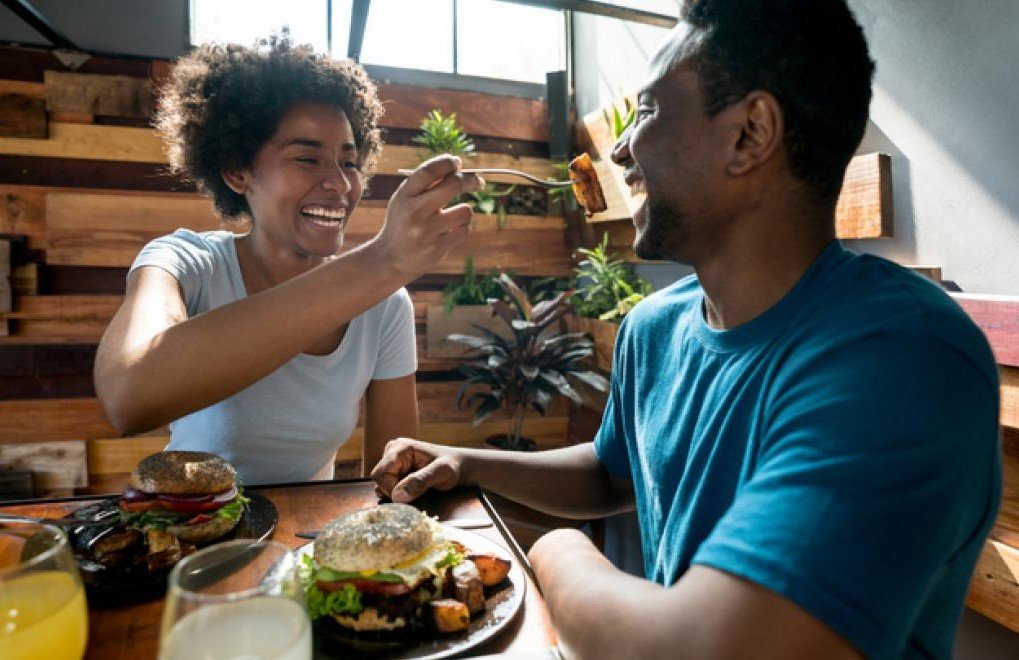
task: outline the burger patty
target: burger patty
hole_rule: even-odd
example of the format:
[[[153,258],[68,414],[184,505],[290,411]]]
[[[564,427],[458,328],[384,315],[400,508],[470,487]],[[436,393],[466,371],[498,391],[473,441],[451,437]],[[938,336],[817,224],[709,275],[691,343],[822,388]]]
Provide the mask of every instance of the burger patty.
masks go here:
[[[419,617],[418,612],[422,603],[436,597],[437,590],[433,580],[425,578],[408,593],[400,596],[390,596],[362,593],[362,603],[365,608],[374,608],[379,615],[394,621],[401,616],[409,622],[416,622]]]

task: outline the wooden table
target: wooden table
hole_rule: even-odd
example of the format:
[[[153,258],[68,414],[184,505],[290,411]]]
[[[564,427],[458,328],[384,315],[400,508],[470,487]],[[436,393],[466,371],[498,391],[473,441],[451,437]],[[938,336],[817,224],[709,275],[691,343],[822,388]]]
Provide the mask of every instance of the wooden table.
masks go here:
[[[293,535],[297,531],[319,529],[338,515],[379,503],[370,481],[357,480],[249,488],[264,495],[274,503],[279,513],[278,524],[272,539],[294,548],[309,542]],[[156,657],[163,602],[159,600],[114,608],[89,608],[89,642],[85,658],[98,660],[133,660]],[[507,629],[483,646],[473,650],[476,655],[506,652],[526,654],[547,652],[555,643],[555,637],[544,602],[532,580],[528,575],[525,600],[522,610]],[[526,558],[520,555],[516,544],[495,512],[481,493],[472,489],[458,489],[444,493],[431,493],[416,504],[441,520],[460,518],[489,518],[495,524],[491,527],[473,530],[507,548],[507,554],[526,566]],[[59,517],[97,498],[72,498],[1,506],[0,511],[38,516]]]

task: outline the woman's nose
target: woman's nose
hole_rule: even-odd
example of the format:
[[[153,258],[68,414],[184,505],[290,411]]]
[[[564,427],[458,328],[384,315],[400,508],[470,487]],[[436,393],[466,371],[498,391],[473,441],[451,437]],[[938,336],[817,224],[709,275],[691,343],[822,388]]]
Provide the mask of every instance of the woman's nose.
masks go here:
[[[326,170],[323,174],[322,183],[324,189],[335,190],[340,194],[344,194],[352,188],[352,183],[350,179],[350,175],[341,164],[330,164],[326,166]]]

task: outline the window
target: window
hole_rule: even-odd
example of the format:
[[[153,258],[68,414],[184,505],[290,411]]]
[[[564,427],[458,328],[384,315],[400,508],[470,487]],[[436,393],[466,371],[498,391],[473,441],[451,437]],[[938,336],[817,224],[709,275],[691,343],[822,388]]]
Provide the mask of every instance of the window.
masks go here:
[[[368,64],[453,73],[453,2],[449,0],[372,0],[369,11],[360,62]]]
[[[457,2],[457,72],[462,74],[545,84],[545,73],[565,68],[565,25],[562,11],[517,5],[497,0],[469,0]]]
[[[367,65],[544,84],[546,72],[566,68],[566,31],[563,11],[515,4],[499,0],[371,0],[359,61]],[[353,0],[287,0],[283,2],[255,2],[251,0],[191,0],[191,43],[196,44],[208,41],[250,44],[288,26],[294,42],[311,44],[318,52],[331,52],[336,58],[347,55]]]
[[[328,52],[327,7],[325,0],[288,0],[284,2],[253,2],[249,0],[191,0],[190,35],[192,45],[207,42],[232,43],[251,45],[258,39],[280,32],[283,26],[288,25],[294,42],[311,44],[318,52]]]

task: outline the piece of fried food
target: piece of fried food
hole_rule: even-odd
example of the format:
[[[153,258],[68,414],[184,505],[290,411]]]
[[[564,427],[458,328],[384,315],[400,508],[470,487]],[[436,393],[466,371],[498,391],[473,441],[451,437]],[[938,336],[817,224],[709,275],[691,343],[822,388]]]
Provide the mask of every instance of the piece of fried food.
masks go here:
[[[590,156],[586,153],[581,153],[568,164],[573,191],[579,203],[586,211],[588,217],[607,209],[606,201]]]

